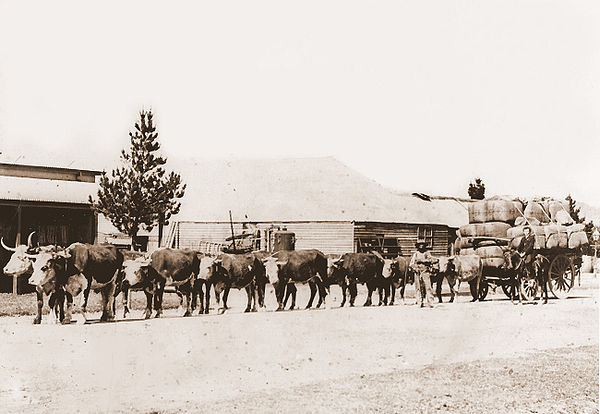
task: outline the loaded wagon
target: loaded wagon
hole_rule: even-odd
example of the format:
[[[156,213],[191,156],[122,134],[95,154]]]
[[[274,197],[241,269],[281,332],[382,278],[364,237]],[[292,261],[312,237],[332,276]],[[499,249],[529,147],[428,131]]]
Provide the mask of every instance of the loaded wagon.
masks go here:
[[[527,225],[535,236],[534,255],[542,260],[545,264],[542,271],[548,272],[550,293],[560,299],[567,297],[579,272],[582,261],[582,247],[588,243],[583,224],[573,224],[564,203],[554,200],[531,200],[526,204],[519,200],[484,200],[472,204],[469,208],[469,216],[470,224],[460,228],[457,240],[457,251],[461,254],[477,254],[482,258],[483,272],[479,292],[471,285],[471,293],[474,299],[484,300],[491,286],[494,290],[499,286],[509,299],[516,290],[511,289],[516,280],[520,281],[522,293],[527,301],[536,297],[540,288],[536,279],[522,274],[516,275],[511,265],[509,253],[517,249],[523,236],[523,228]]]

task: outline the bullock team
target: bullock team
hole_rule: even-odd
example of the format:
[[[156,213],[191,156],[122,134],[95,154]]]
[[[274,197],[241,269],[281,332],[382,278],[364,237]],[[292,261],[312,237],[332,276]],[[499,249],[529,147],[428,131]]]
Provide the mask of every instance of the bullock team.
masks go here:
[[[340,285],[343,307],[348,299],[349,306],[354,306],[358,283],[366,285],[368,292],[365,306],[371,305],[373,292],[378,291],[380,305],[394,304],[396,291],[399,287],[403,303],[405,286],[414,281],[418,304],[431,303],[431,283],[436,284],[437,297],[441,303],[441,283],[445,277],[450,287],[452,303],[455,295],[454,282],[467,281],[478,289],[482,270],[481,259],[477,256],[461,256],[434,258],[421,246],[410,261],[406,258],[385,259],[378,253],[347,253],[338,257],[328,257],[318,250],[281,251],[273,254],[262,252],[210,256],[193,250],[162,248],[155,251],[148,257],[140,257],[134,260],[124,260],[122,253],[112,245],[95,245],[75,243],[65,248],[58,246],[32,246],[32,233],[26,244],[10,248],[0,239],[2,246],[13,253],[4,270],[4,274],[15,275],[30,274],[29,283],[36,286],[38,308],[34,324],[41,323],[44,294],[48,296],[49,305],[63,325],[71,323],[74,298],[82,294],[81,311],[85,319],[88,299],[91,290],[102,295],[102,321],[113,321],[115,317],[115,299],[122,294],[123,318],[129,313],[129,291],[144,291],[146,298],[145,318],[158,317],[162,314],[163,293],[168,289],[178,294],[186,316],[191,315],[197,307],[200,313],[209,313],[211,287],[214,291],[221,313],[227,309],[227,300],[230,289],[245,289],[247,293],[247,313],[265,306],[265,289],[268,282],[273,285],[279,310],[283,310],[291,297],[290,309],[296,308],[296,283],[308,284],[311,293],[306,308],[311,308],[317,295],[316,308],[322,307],[332,284]]]

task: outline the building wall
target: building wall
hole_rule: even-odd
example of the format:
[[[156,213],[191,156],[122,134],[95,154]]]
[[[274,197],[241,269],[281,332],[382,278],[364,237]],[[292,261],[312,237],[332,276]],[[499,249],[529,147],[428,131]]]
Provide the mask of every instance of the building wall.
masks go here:
[[[295,246],[296,250],[309,249],[317,249],[326,254],[340,254],[353,251],[353,234],[354,228],[352,222],[263,222],[255,224],[264,236],[266,228],[275,227],[284,228],[295,233],[296,242]],[[200,249],[202,243],[224,243],[225,239],[231,236],[231,228],[229,222],[179,222],[166,234],[165,243],[169,243],[169,240],[174,240],[172,246],[182,248]],[[233,223],[234,233],[239,235],[244,229],[242,223]],[[261,246],[265,246],[264,240]]]
[[[415,244],[417,242],[419,229],[420,226],[431,228],[433,239],[433,248],[430,250],[433,255],[440,256],[447,255],[449,246],[449,227],[442,225],[424,225],[397,223],[361,222],[356,222],[354,226],[354,251],[358,250],[359,238],[368,239],[383,235],[387,239],[389,239],[389,246],[395,240],[398,247],[397,253],[391,248],[381,253],[387,253],[391,256],[398,254],[405,256],[410,256],[416,251]]]

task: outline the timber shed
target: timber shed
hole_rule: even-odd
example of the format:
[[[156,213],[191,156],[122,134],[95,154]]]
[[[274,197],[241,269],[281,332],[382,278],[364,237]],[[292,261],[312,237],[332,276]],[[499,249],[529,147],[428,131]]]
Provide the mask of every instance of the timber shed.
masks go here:
[[[269,239],[265,236],[271,228],[284,229],[296,233],[295,249],[317,249],[332,255],[376,250],[387,256],[410,256],[415,250],[415,241],[426,241],[433,254],[446,255],[451,251],[458,227],[468,223],[466,200],[401,193],[385,187],[353,170],[331,156],[324,158],[235,160],[220,161],[213,160],[181,162],[182,175],[188,184],[180,213],[172,224],[162,245],[172,247],[201,249],[208,244],[218,245],[228,243],[224,240],[232,235],[228,211],[232,210],[234,234],[243,233],[244,227],[255,226],[264,238],[260,248],[268,250]],[[403,177],[403,182],[410,183],[411,177]]]
[[[52,244],[66,246],[74,242],[94,243],[97,236],[97,218],[88,201],[89,195],[95,195],[97,190],[96,177],[101,174],[99,171],[31,165],[0,163],[0,235],[8,247],[26,243],[29,234],[35,230],[37,241],[42,245]],[[31,290],[25,276],[16,281],[8,277],[0,277],[0,292]],[[12,253],[0,247],[0,264],[3,268],[8,261]]]

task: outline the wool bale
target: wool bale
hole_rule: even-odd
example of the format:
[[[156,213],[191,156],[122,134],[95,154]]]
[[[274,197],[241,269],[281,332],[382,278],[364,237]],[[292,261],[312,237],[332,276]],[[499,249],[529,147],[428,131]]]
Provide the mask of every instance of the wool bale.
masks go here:
[[[559,211],[554,215],[553,220],[563,225],[570,225],[574,223],[574,222],[570,214],[563,210]]]
[[[517,226],[522,226],[527,225],[534,226],[538,226],[540,225],[540,221],[532,217],[526,218],[521,216],[516,219],[514,225]]]
[[[520,201],[505,200],[499,199],[495,199],[491,200],[483,200],[468,204],[469,219],[469,223],[502,222],[513,223],[516,218],[520,216],[521,212],[523,211],[523,207]]]
[[[518,249],[518,248],[523,237],[522,235],[520,236],[519,236],[512,238],[510,245],[510,247],[515,248],[513,249]]]
[[[479,247],[475,249],[475,253],[481,257],[484,258],[490,258],[494,257],[498,258],[500,257],[504,258],[504,250],[499,246],[482,246],[484,247]]]
[[[474,254],[462,255],[454,257],[454,264],[456,271],[458,280],[463,282],[467,282],[475,279],[481,277],[482,271],[482,259],[478,255]]]
[[[549,216],[545,211],[540,203],[535,201],[530,201],[527,205],[524,212],[524,216],[528,219],[532,218],[537,219],[541,223],[545,223],[549,222]]]
[[[551,200],[547,204],[547,208],[546,210],[550,216],[553,221],[557,221],[557,215],[561,212],[569,217],[570,217],[569,210],[569,205],[567,201]]]
[[[566,230],[568,235],[570,236],[572,233],[577,232],[584,231],[585,227],[585,225],[581,223],[577,223],[572,225],[566,226]]]
[[[470,237],[460,238],[455,242],[455,246],[457,246],[457,249],[472,248],[476,246],[494,246],[499,245],[493,240],[478,240],[474,238]]]
[[[573,249],[575,249],[583,246],[588,244],[588,242],[587,235],[585,231],[577,231],[579,232],[575,232],[571,233],[568,239],[568,248]]]
[[[459,232],[461,237],[488,237],[507,238],[507,230],[511,227],[509,224],[501,222],[487,222],[485,223],[474,223],[470,224],[460,227]]]
[[[569,238],[566,232],[564,233],[558,233],[550,234],[550,235],[546,237],[546,248],[551,249],[557,247],[563,248],[567,248],[568,246],[568,242]]]
[[[472,255],[476,255],[475,250],[474,248],[465,248],[460,250],[460,255],[462,256],[466,255],[467,256]]]
[[[548,238],[552,235],[559,234],[557,233],[562,233],[567,234],[567,228],[564,226],[558,224],[550,223],[552,224],[547,224],[543,226],[544,230],[544,234],[546,238]]]
[[[483,257],[481,258],[483,267],[491,267],[498,268],[502,267],[505,263],[505,259],[504,257],[500,258],[494,257]]]

